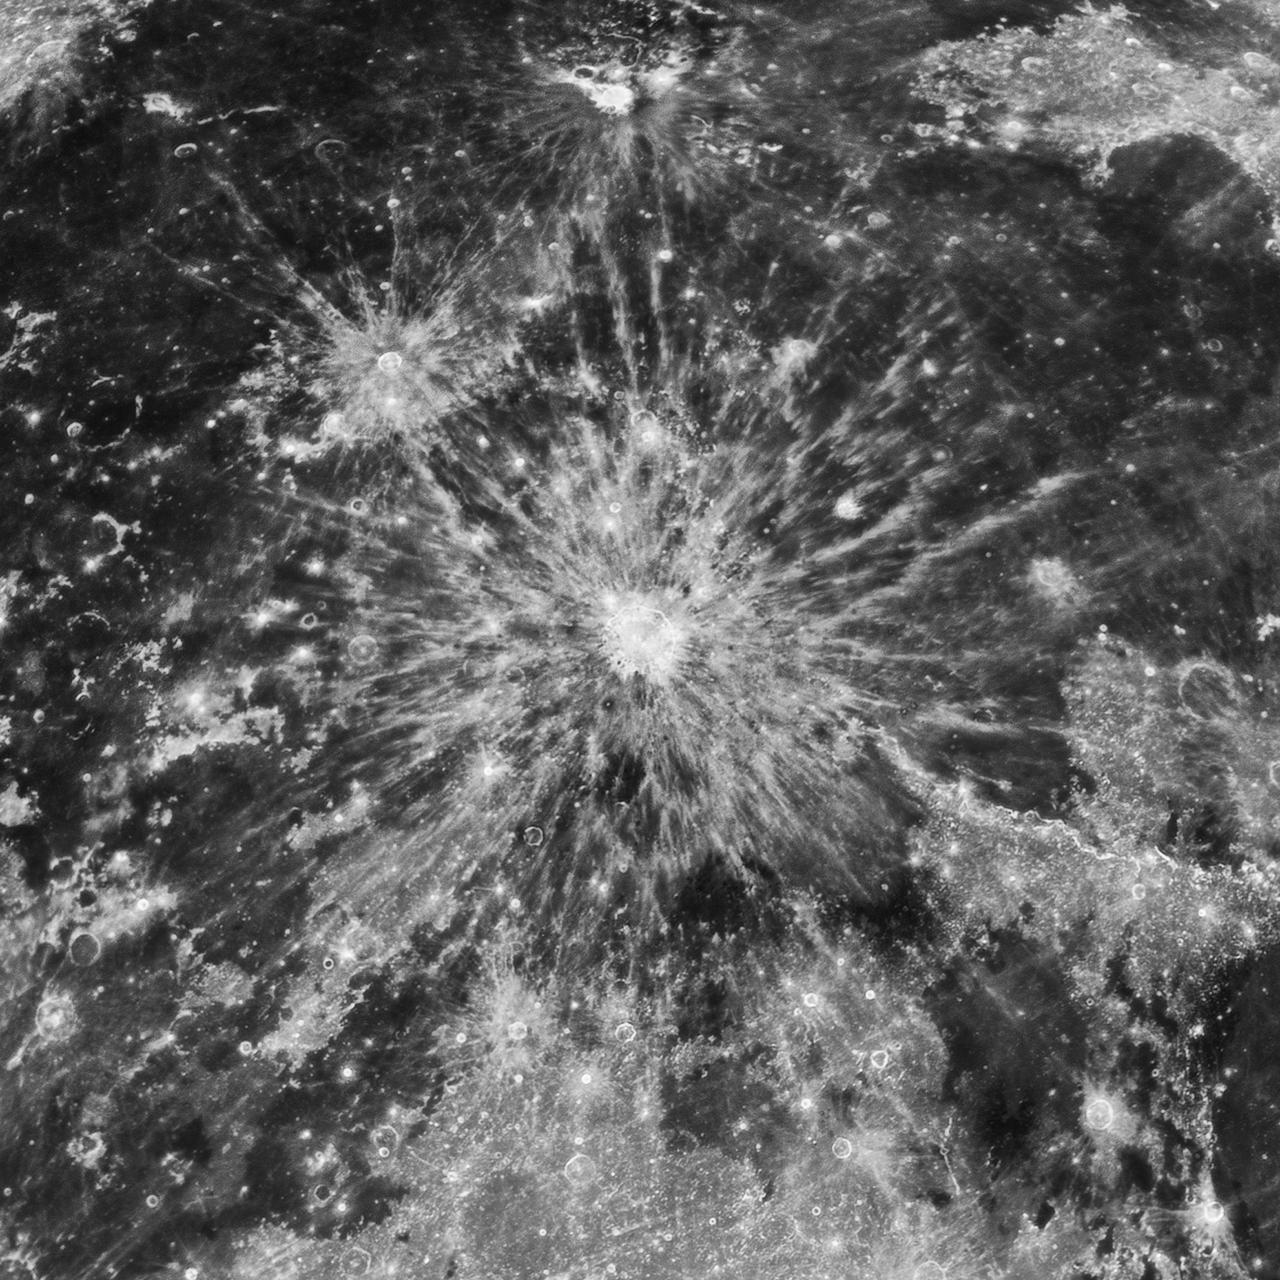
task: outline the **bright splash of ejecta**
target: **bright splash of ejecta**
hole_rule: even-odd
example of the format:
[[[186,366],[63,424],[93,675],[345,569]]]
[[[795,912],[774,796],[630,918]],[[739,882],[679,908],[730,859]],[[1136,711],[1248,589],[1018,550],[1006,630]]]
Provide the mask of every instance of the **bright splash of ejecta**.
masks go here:
[[[777,884],[871,904],[892,894],[904,871],[908,829],[917,820],[934,742],[958,728],[944,691],[961,689],[974,656],[938,645],[936,630],[913,620],[914,601],[945,590],[957,567],[954,546],[916,546],[912,513],[927,511],[941,476],[928,451],[885,480],[875,479],[877,443],[869,435],[840,476],[819,481],[820,461],[848,439],[817,422],[792,423],[799,445],[782,435],[775,369],[766,361],[753,372],[738,367],[701,422],[686,403],[635,404],[628,396],[546,385],[530,389],[517,409],[488,404],[446,420],[430,444],[401,450],[405,480],[354,519],[345,505],[317,517],[332,530],[354,525],[349,546],[316,581],[313,613],[345,638],[331,748],[317,759],[316,777],[371,798],[371,833],[347,848],[346,891],[369,903],[421,901],[502,884],[517,903],[564,938],[596,946],[602,928],[640,940],[652,934],[688,878],[711,866],[753,894]],[[1006,499],[985,519],[1001,530],[1051,510],[1058,488],[1042,486]],[[836,501],[860,472],[858,512]],[[830,487],[825,504],[812,500],[816,483]],[[921,705],[921,685],[945,696]],[[540,832],[536,856],[522,832]]]

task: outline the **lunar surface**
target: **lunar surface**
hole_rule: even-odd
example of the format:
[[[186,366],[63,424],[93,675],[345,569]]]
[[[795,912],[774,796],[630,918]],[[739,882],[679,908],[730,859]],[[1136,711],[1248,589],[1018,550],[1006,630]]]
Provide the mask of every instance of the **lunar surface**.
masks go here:
[[[891,0],[0,0],[0,1280],[1280,1280],[1280,5],[1271,0]]]

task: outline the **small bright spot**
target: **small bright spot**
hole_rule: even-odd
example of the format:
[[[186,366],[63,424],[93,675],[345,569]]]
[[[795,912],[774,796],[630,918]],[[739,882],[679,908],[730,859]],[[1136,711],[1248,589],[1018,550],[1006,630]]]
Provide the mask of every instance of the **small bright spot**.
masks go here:
[[[838,519],[849,521],[857,520],[863,513],[864,507],[853,491],[849,490],[839,496],[835,504],[834,513]]]

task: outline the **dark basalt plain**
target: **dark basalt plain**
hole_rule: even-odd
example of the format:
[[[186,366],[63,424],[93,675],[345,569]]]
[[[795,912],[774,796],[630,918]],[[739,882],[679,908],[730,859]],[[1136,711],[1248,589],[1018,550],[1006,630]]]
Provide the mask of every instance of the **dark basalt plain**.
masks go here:
[[[1280,8],[1266,0],[1194,0],[1120,8],[965,0],[359,2],[0,4],[0,1276],[42,1280],[313,1280],[360,1275],[428,1280],[1088,1280],[1279,1277],[1280,685]]]

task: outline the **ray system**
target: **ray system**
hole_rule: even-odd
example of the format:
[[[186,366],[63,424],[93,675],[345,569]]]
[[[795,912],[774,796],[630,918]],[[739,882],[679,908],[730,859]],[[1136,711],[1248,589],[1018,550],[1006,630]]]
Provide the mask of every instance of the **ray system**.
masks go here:
[[[392,1280],[1273,1280],[1280,1272],[1275,984],[1280,945],[1280,496],[1276,191],[1280,16],[1267,0],[1112,7],[943,0],[364,2],[207,0],[18,7],[0,0],[0,416],[10,451],[0,529],[0,1275],[35,1280]]]

